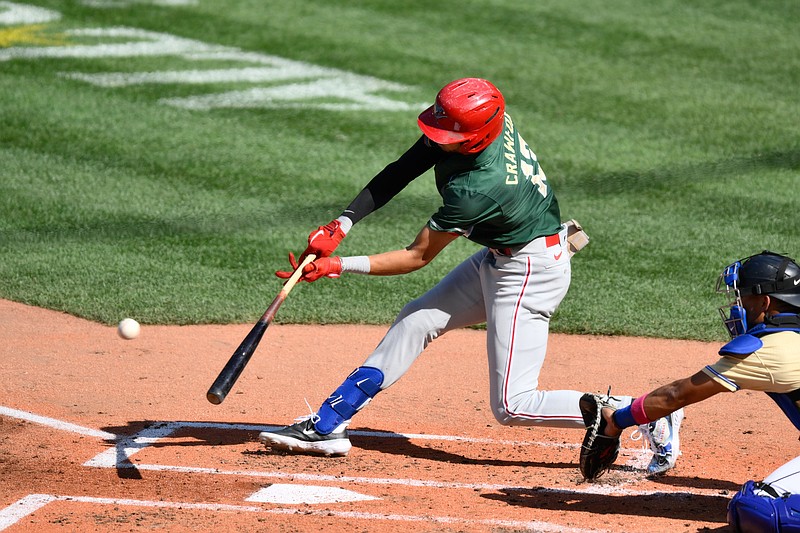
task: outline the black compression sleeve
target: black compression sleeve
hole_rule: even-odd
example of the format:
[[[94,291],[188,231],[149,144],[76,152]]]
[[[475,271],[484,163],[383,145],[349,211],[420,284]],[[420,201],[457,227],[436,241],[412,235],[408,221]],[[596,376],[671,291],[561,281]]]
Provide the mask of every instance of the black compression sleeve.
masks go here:
[[[369,214],[383,206],[411,182],[432,167],[443,153],[436,145],[430,146],[423,136],[398,159],[388,165],[372,179],[356,197],[342,214],[351,219],[354,224]]]

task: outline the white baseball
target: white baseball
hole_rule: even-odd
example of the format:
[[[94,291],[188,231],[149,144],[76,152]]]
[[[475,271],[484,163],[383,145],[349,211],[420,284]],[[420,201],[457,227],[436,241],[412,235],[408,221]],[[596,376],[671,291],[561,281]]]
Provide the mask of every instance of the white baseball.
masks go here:
[[[122,338],[130,340],[135,338],[139,335],[140,331],[140,327],[139,323],[135,320],[131,318],[125,318],[119,323],[118,328],[118,333]]]

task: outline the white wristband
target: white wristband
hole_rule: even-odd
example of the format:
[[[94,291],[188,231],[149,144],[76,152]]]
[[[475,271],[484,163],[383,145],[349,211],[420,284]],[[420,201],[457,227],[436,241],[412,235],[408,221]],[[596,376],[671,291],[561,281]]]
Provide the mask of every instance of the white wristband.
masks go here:
[[[336,219],[341,223],[340,228],[343,232],[343,233],[347,234],[351,228],[352,228],[353,224],[352,220],[348,217],[343,215]]]
[[[342,272],[348,272],[364,274],[369,274],[370,270],[370,261],[368,256],[351,256],[347,257],[341,257],[342,267]]]

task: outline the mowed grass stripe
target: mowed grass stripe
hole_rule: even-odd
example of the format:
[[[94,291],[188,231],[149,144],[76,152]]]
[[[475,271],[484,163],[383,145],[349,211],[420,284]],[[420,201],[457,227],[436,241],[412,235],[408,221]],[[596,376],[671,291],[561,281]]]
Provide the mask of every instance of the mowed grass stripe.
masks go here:
[[[507,95],[509,109],[537,155],[560,199],[564,218],[578,218],[593,240],[573,261],[573,287],[552,322],[554,331],[722,339],[713,285],[721,268],[730,261],[767,248],[797,256],[798,106],[796,92],[800,42],[791,21],[799,6],[784,2],[701,5],[678,1],[648,7],[616,0],[600,9],[586,2],[464,2],[456,15],[446,3],[312,2],[297,6],[266,6],[249,0],[171,7],[134,3],[122,8],[94,9],[78,3],[38,2],[34,5],[61,12],[62,18],[41,30],[52,35],[82,28],[131,27],[379,79],[409,87],[406,92],[381,94],[408,103],[430,101],[443,83],[470,74],[492,79]],[[153,83],[107,88],[64,77],[64,73],[127,73],[249,67],[240,61],[154,56],[144,58],[16,59],[0,62],[0,157],[4,184],[0,202],[0,297],[62,310],[109,324],[130,315],[145,323],[250,322],[259,316],[280,285],[271,272],[286,265],[286,251],[300,251],[310,229],[336,216],[369,178],[416,140],[415,111],[330,111],[312,107],[186,110],[159,103],[165,99],[281,86],[284,81],[193,84]],[[459,240],[423,271],[397,278],[344,277],[301,287],[280,311],[279,322],[390,322],[405,302],[428,288],[477,246]],[[418,179],[393,202],[358,225],[340,248],[348,256],[406,246],[438,205],[431,175]],[[2,46],[43,46],[2,40]]]

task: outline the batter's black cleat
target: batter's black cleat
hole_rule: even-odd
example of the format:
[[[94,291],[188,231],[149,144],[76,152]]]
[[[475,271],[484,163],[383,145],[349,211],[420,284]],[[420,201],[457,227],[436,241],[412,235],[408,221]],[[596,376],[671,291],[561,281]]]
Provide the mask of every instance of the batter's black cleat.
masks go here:
[[[315,417],[309,417],[277,431],[264,431],[259,434],[259,440],[273,450],[329,456],[346,456],[352,447],[348,436],[347,423],[343,423],[331,433],[324,435],[317,432],[314,425]]]

